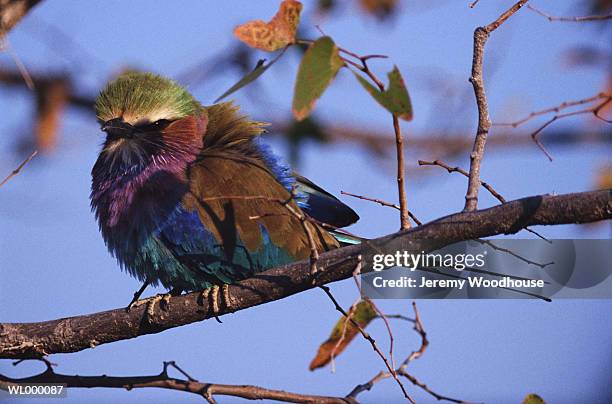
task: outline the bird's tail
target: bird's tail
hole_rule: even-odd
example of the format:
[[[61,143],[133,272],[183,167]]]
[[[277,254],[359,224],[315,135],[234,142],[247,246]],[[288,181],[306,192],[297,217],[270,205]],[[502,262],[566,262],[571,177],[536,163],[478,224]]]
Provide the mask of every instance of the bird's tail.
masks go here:
[[[330,230],[329,232],[342,246],[355,245],[359,244],[366,239],[338,230]]]

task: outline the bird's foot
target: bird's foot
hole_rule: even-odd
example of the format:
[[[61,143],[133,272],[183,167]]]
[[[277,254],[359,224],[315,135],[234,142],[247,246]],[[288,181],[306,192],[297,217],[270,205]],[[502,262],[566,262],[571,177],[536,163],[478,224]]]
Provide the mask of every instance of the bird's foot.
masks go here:
[[[148,320],[152,320],[155,314],[155,304],[159,302],[161,310],[166,310],[169,306],[172,295],[171,293],[166,293],[164,294],[158,294],[154,296],[140,300],[131,303],[128,309],[136,308],[146,304],[145,314]]]
[[[224,283],[221,287],[214,285],[208,289],[203,290],[200,295],[202,302],[209,300],[210,296],[210,302],[213,315],[217,316],[220,312],[220,305],[219,292],[221,292],[221,299],[223,300],[223,304],[226,309],[230,309],[232,305],[231,297],[229,291],[229,285]]]

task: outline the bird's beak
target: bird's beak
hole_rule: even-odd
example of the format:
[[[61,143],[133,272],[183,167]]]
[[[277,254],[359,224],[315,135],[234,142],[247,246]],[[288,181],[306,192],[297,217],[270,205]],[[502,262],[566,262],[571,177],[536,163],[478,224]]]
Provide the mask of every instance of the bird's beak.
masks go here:
[[[110,135],[121,138],[132,138],[135,132],[136,132],[136,128],[130,124],[124,121],[120,118],[116,118],[105,122],[100,129]]]

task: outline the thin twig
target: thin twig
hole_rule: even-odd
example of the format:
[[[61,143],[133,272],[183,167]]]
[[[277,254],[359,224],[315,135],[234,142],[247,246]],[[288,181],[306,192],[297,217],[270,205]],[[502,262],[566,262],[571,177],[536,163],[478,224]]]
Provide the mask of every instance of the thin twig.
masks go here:
[[[465,403],[465,401],[456,399],[441,395],[433,391],[425,384],[421,382],[413,376],[408,373],[406,369],[409,363],[423,355],[429,344],[422,322],[422,321],[415,302],[412,303],[415,314],[414,329],[421,337],[421,344],[418,350],[412,352],[404,361],[400,367],[395,370],[397,374],[405,377],[415,385],[419,387],[437,399],[458,403]],[[346,397],[354,400],[362,392],[371,390],[376,383],[392,376],[390,372],[381,371],[371,379],[365,383],[356,386]]]
[[[473,148],[470,158],[470,166],[464,211],[472,211],[477,209],[478,201],[478,194],[480,182],[480,167],[484,154],[487,137],[491,124],[484,84],[483,74],[484,52],[485,45],[489,35],[509,18],[526,4],[528,0],[520,0],[498,17],[495,21],[484,27],[478,27],[474,32],[474,38],[472,68],[470,80],[473,86],[478,110],[478,127],[474,142]]]
[[[332,372],[335,372],[335,357],[336,353],[339,348],[341,343],[345,339],[348,324],[352,317],[357,306],[362,299],[360,298],[350,306],[348,313],[349,314],[345,319],[341,336],[335,345],[331,352],[330,356],[331,360]],[[362,255],[358,255],[357,259],[357,263],[353,271],[352,276],[356,284],[358,291],[361,292],[360,282],[359,281],[358,276],[361,272],[362,262]],[[391,345],[391,355],[393,349]]]
[[[196,379],[192,377],[185,371],[180,367],[177,365],[175,361],[167,361],[169,362],[164,362],[164,371],[167,371],[167,368],[171,366],[172,367],[174,368],[186,377],[190,381],[196,381]]]
[[[336,354],[342,342],[346,337],[346,333],[348,329],[348,325],[355,311],[356,306],[362,299],[358,299],[357,301],[353,303],[349,309],[347,317],[343,317],[344,321],[342,330],[341,335],[330,353],[330,358],[332,373],[335,373],[336,368],[335,364],[335,360]]]
[[[451,167],[447,164],[440,160],[429,161],[419,160],[418,161],[419,166],[437,166],[441,167],[445,169],[450,173],[457,172],[469,178],[469,174],[463,169],[457,166]],[[502,203],[506,202],[505,198],[498,193],[491,185],[481,179],[479,179],[481,185],[488,191],[497,199]]]
[[[565,109],[576,106],[587,104],[596,101],[600,99],[609,99],[612,95],[606,92],[602,92],[592,97],[574,101],[565,101],[558,105],[554,107],[547,108],[542,110],[532,112],[526,116],[513,122],[509,122],[493,123],[492,126],[510,126],[515,128],[538,116],[544,115],[550,113],[558,113]]]
[[[612,101],[612,94],[603,92],[594,96],[576,101],[567,101],[562,103],[557,106],[533,112],[521,119],[511,122],[500,123],[492,124],[496,126],[510,126],[515,128],[525,123],[535,117],[555,112],[554,116],[548,120],[530,135],[532,139],[547,157],[551,162],[553,159],[551,155],[544,146],[539,137],[543,130],[556,121],[563,118],[585,114],[592,114],[597,118],[605,122],[610,123],[610,121],[600,116],[599,113],[604,107]],[[565,113],[559,112],[571,107],[588,104],[599,100],[603,101],[591,107]]]
[[[451,167],[447,164],[439,160],[431,161],[418,160],[418,164],[421,166],[426,165],[437,166],[441,167],[445,169],[450,173],[457,172],[469,178],[469,174],[464,170],[459,167]],[[481,185],[488,191],[497,199],[502,203],[506,203],[505,198],[495,190],[492,186],[481,179],[479,179]],[[545,241],[550,242],[549,240],[534,230],[527,227],[523,229],[535,235]]]
[[[421,337],[421,345],[418,350],[412,352],[401,365],[399,369],[405,369],[412,361],[417,359],[421,357],[425,352],[428,346],[429,346],[429,342],[427,338],[427,334],[424,328],[421,317],[416,305],[416,302],[413,301],[412,304],[413,310],[415,314],[415,320],[414,329]]]
[[[421,336],[421,344],[418,350],[412,352],[397,370],[397,373],[405,377],[415,385],[421,388],[438,400],[444,400],[456,403],[464,403],[464,401],[441,395],[430,389],[426,384],[421,382],[413,376],[407,372],[408,365],[413,361],[421,357],[425,352],[429,345],[429,342],[427,338],[427,334],[424,328],[421,317],[415,302],[413,300],[412,305],[415,316],[414,330]]]
[[[398,190],[398,194],[400,209],[400,229],[403,230],[411,228],[409,217],[405,185],[405,176],[403,142],[403,137],[399,123],[399,119],[396,114],[392,114],[392,118],[395,137],[397,164],[397,173],[396,178]],[[366,58],[360,58],[362,66],[359,70],[367,75],[379,88],[382,93],[385,89],[384,85],[369,68]]]
[[[399,122],[399,117],[394,113],[392,117],[396,143],[397,165],[397,183],[400,206],[400,214],[401,230],[403,230],[411,228],[408,211],[405,184],[404,154],[403,147],[403,139]]]
[[[28,70],[10,44],[7,38],[2,38],[3,43],[3,47],[14,61],[23,80],[29,90],[35,90],[35,85],[33,80]]]
[[[379,348],[375,341],[355,320],[351,318],[350,320],[352,325],[357,328],[361,335],[369,342],[376,353],[380,356],[391,375],[395,380],[399,386],[405,398],[412,403],[415,404],[415,402],[408,394],[406,390],[394,369],[390,364],[389,361]],[[344,317],[349,317],[347,313],[340,305],[333,295],[330,290],[327,286],[322,285],[318,287],[320,287],[327,295],[335,306],[336,310],[340,312]]]
[[[341,194],[377,203],[383,206],[389,207],[393,208],[397,210],[401,210],[399,205],[390,203],[380,199],[376,199],[343,191],[341,191]],[[409,217],[419,226],[423,224],[411,211],[408,211]]]
[[[370,299],[366,296],[362,297],[376,312],[380,318],[382,318],[385,324],[389,337],[389,357],[391,362],[391,366],[395,369],[394,348],[394,337],[389,320],[383,311]],[[353,273],[353,278],[359,294],[361,295],[361,288],[360,279],[362,264],[363,260],[362,255],[359,255],[357,264]]]
[[[399,314],[387,314],[386,317],[390,319],[396,319],[405,321],[413,323],[415,322],[415,319]],[[381,318],[381,316],[377,316],[376,318]]]
[[[550,21],[577,22],[598,21],[602,21],[612,19],[612,14],[601,15],[579,16],[565,17],[555,16],[547,13],[538,9],[531,5],[527,5],[527,8],[542,16],[546,18]]]
[[[439,394],[434,391],[430,388],[424,383],[419,381],[416,377],[404,370],[399,370],[397,373],[406,378],[415,385],[419,387],[428,393],[439,401],[447,401],[455,403],[463,404],[467,403],[465,401],[453,398]]]
[[[354,399],[361,393],[365,391],[369,391],[373,388],[375,384],[382,380],[389,378],[391,375],[389,372],[381,371],[371,379],[365,383],[357,385],[351,391],[346,397],[349,398]]]
[[[385,313],[369,298],[365,297],[364,299],[372,306],[377,313],[379,318],[383,320],[389,336],[389,357],[391,362],[391,366],[395,368],[394,349],[394,337],[392,329],[389,321]]]
[[[38,154],[38,150],[34,150],[30,155],[1,182],[0,183],[0,187],[1,187],[12,178],[18,174],[26,164],[27,164]]]
[[[389,56],[380,54],[370,54],[363,56],[361,56],[342,47],[338,47],[338,50],[342,53],[346,54],[360,61],[363,60],[367,60],[375,58],[385,59]],[[298,44],[310,45],[314,43],[314,40],[304,39],[300,39],[296,40],[297,45]]]
[[[608,123],[611,122],[599,116],[599,112],[608,104],[612,101],[612,96],[608,96],[603,102],[594,107],[566,113],[561,114],[557,114],[551,118],[547,121],[535,131],[531,135],[532,139],[536,144],[548,158],[550,162],[554,160],[549,152],[548,152],[539,138],[540,133],[551,124],[556,121],[563,118],[590,113],[592,113],[595,117]]]
[[[543,269],[547,266],[555,264],[552,261],[544,264],[533,261],[526,258],[512,251],[512,250],[497,246],[497,245],[493,244],[490,240],[476,239],[477,242],[488,245],[494,250],[504,252],[528,264],[534,265],[539,267],[539,268]]]
[[[403,230],[411,228],[409,216],[405,186],[405,176],[403,144],[403,138],[399,123],[399,119],[396,114],[392,114],[393,125],[395,138],[397,161],[397,174],[396,178],[398,189],[398,193],[400,212],[400,229]],[[343,61],[358,69],[367,76],[374,82],[381,92],[385,90],[385,86],[382,82],[369,68],[367,61],[373,58],[384,58],[387,56],[381,55],[371,55],[361,56],[355,53],[339,47],[339,52],[346,54],[358,60],[359,63],[349,59],[341,57]],[[310,44],[314,41],[308,40],[298,40],[297,43],[306,43]]]

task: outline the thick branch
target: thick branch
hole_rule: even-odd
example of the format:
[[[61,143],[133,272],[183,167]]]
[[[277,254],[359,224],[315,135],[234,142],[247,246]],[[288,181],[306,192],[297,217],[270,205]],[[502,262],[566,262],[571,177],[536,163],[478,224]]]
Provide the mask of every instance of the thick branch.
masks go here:
[[[123,308],[86,315],[35,323],[0,323],[0,358],[37,358],[47,354],[76,352],[102,344],[138,337],[214,317],[206,301],[199,299],[200,293],[196,292],[172,298],[167,308],[160,311],[158,304],[155,309],[155,316],[147,321],[143,306],[126,313]],[[457,213],[409,230],[397,233],[371,241],[380,245],[386,242],[428,240],[427,248],[434,249],[459,241],[503,234],[515,233],[527,226],[593,222],[612,218],[612,206],[609,189],[555,196],[545,195],[529,197],[505,203],[485,210]],[[314,283],[309,261],[304,261],[268,270],[229,287],[233,301],[232,310],[236,311],[283,298],[322,285],[351,277],[359,256],[367,250],[369,242],[365,242],[361,245],[353,245],[321,254],[317,263],[319,269]],[[223,306],[218,316],[228,312]]]

